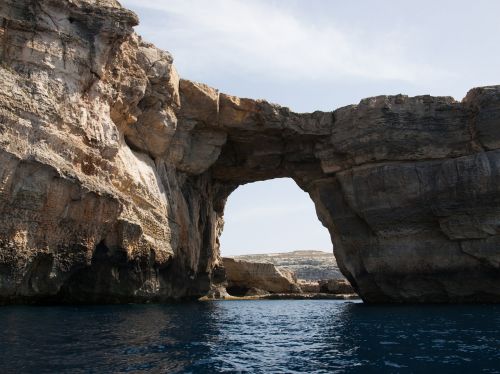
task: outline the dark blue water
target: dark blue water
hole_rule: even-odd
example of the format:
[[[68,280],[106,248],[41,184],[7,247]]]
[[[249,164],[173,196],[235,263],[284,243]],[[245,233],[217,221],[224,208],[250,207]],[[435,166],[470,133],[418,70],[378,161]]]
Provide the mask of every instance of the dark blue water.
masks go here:
[[[62,372],[81,373],[133,372],[198,373],[231,372],[280,373],[358,373],[373,372],[460,373],[500,373],[500,306],[369,306],[344,301],[322,300],[298,301],[239,301],[205,302],[170,305],[144,305],[69,307],[0,307],[0,373],[26,373]]]

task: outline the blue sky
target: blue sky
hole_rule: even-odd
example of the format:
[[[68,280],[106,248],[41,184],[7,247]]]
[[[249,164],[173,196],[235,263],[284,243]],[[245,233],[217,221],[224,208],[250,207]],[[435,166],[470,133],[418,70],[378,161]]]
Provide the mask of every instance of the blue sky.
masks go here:
[[[492,0],[459,1],[441,0],[400,1],[392,0],[369,1],[283,0],[121,0],[122,4],[138,13],[141,23],[136,29],[145,39],[172,53],[176,67],[182,77],[206,83],[227,93],[244,97],[263,98],[301,112],[320,110],[329,111],[370,96],[401,93],[411,95],[428,94],[463,98],[469,89],[476,86],[500,84],[500,1]],[[241,187],[230,196],[226,213],[226,227],[222,238],[223,252],[227,254],[303,249],[331,249],[328,233],[319,225],[309,198],[290,181],[276,180]],[[260,207],[265,214],[255,214]]]

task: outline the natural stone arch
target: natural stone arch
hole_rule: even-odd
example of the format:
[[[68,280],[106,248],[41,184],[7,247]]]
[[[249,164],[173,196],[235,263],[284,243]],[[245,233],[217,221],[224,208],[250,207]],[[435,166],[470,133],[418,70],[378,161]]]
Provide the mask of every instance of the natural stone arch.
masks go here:
[[[138,18],[113,0],[35,1],[5,0],[0,8],[0,40],[2,44],[0,71],[0,226],[0,303],[47,301],[95,302],[158,301],[182,297],[199,297],[223,281],[217,240],[222,224],[224,203],[229,193],[242,183],[282,176],[293,178],[313,199],[320,219],[332,235],[338,264],[365,302],[500,302],[500,130],[500,86],[472,89],[461,103],[449,97],[378,96],[328,113],[299,114],[264,101],[243,99],[220,93],[205,85],[178,79],[171,55],[145,42],[132,31]]]
[[[496,299],[498,272],[490,273],[491,259],[478,242],[485,237],[476,208],[468,201],[471,197],[477,202],[477,183],[485,183],[485,192],[491,194],[491,164],[496,152],[485,152],[477,127],[490,128],[490,121],[477,121],[479,108],[484,111],[484,103],[498,107],[498,88],[473,89],[462,103],[449,98],[384,96],[363,100],[359,105],[346,107],[331,113],[294,114],[287,109],[264,102],[231,97],[199,84],[181,80],[181,97],[185,108],[189,108],[189,115],[181,113],[179,117],[225,133],[226,138],[217,158],[209,170],[212,181],[222,191],[214,205],[221,207],[228,194],[239,184],[276,177],[290,177],[311,196],[321,221],[330,232],[340,268],[365,301],[475,301],[478,297],[485,300]],[[213,97],[213,118],[217,118],[213,127],[195,109],[207,107],[196,105],[208,96]],[[464,280],[463,271],[471,275],[472,279]],[[482,289],[487,277],[489,290]],[[469,214],[477,217],[471,221]],[[490,214],[497,214],[493,207]]]

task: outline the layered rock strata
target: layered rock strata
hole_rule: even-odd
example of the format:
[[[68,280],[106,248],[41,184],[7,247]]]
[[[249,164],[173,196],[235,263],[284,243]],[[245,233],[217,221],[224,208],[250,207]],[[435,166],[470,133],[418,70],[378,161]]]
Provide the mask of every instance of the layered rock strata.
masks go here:
[[[2,0],[0,8],[0,302],[108,302],[155,301],[203,295],[225,281],[217,240],[223,226],[223,208],[228,195],[241,184],[278,177],[290,177],[311,196],[322,224],[330,231],[339,267],[365,302],[500,302],[500,86],[472,89],[460,103],[449,97],[378,96],[332,112],[299,114],[268,102],[234,97],[202,84],[179,79],[170,55],[145,42],[132,31],[138,18],[113,0]]]
[[[316,250],[298,250],[290,252],[262,254],[240,255],[234,257],[235,259],[253,262],[260,262],[271,263],[279,269],[288,269],[293,271],[298,280],[318,282],[319,280],[334,279],[345,279],[341,273],[332,252],[327,252]]]
[[[301,279],[298,279],[295,272],[282,266],[278,267],[271,263],[267,262],[259,262],[244,260],[240,257],[254,257],[250,255],[234,258],[222,258],[227,284],[227,293],[231,296],[265,296],[269,294],[281,294],[284,299],[287,294],[316,294],[351,295],[356,293],[346,279],[326,279],[313,281]],[[224,293],[218,298],[224,298],[226,295]],[[290,295],[291,298],[297,295]]]

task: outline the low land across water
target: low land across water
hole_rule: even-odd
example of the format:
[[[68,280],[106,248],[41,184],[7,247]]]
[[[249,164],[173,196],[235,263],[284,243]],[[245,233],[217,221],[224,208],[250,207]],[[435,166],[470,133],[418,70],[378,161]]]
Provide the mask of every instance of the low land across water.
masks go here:
[[[300,250],[289,252],[262,254],[258,254],[234,256],[235,259],[253,262],[265,262],[274,264],[279,269],[285,268],[293,271],[295,275],[298,279],[313,281],[324,279],[345,279],[338,267],[332,251],[329,252],[316,250]]]
[[[231,299],[239,298],[252,299],[349,299],[358,297],[352,287],[340,272],[332,253],[317,251],[297,251],[293,252],[237,256],[232,258],[224,257],[223,261],[227,282],[226,290],[219,293],[216,298]]]

